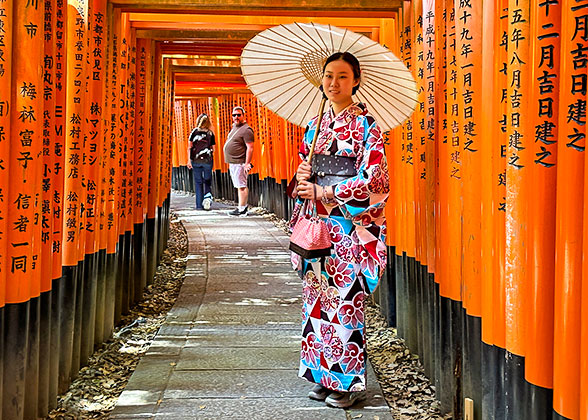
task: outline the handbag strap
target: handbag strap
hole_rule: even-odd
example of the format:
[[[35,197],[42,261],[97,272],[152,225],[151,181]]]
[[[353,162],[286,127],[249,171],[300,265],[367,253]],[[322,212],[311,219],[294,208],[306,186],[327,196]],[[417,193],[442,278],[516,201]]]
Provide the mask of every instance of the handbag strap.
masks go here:
[[[301,215],[314,217],[318,217],[318,214],[316,209],[316,205],[309,199],[304,199],[304,201],[302,205],[301,214]]]

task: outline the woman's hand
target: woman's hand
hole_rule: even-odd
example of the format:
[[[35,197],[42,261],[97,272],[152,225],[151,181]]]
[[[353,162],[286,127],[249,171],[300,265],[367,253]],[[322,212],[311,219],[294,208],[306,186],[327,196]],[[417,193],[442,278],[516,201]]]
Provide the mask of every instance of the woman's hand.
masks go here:
[[[303,181],[298,183],[297,188],[297,193],[300,198],[306,199],[317,200],[321,200],[324,194],[324,188],[315,184],[307,181]]]
[[[306,161],[302,161],[304,162],[301,162],[297,170],[296,177],[297,182],[299,183],[303,181],[308,181],[308,179],[310,179],[312,171],[311,165]]]
[[[189,170],[192,169],[192,165],[190,159],[188,159],[187,166]]]

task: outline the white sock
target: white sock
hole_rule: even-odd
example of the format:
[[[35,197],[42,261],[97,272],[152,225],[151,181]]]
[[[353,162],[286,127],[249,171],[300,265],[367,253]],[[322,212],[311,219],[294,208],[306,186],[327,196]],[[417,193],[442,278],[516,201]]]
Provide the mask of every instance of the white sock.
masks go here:
[[[242,211],[248,206],[238,206],[238,210],[241,211]]]

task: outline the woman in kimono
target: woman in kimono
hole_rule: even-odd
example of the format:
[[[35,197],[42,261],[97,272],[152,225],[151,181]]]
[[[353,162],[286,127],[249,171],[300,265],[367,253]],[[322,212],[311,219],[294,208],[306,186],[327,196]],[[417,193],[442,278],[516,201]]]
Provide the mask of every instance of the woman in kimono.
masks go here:
[[[345,408],[365,398],[367,359],[364,332],[364,298],[375,290],[386,262],[384,205],[389,191],[389,180],[383,141],[379,127],[364,104],[353,102],[352,95],[360,86],[360,68],[358,60],[351,53],[336,53],[328,58],[324,67],[321,90],[330,101],[330,106],[323,116],[314,153],[356,157],[357,175],[332,186],[322,187],[311,182],[311,167],[305,160],[317,127],[317,117],[309,122],[300,151],[303,161],[298,167],[296,177],[296,192],[299,198],[313,200],[318,214],[327,223],[333,246],[330,256],[307,260],[292,253],[293,265],[303,280],[302,345],[299,375],[315,384],[308,397],[326,402],[329,406]],[[294,210],[291,226],[299,216],[302,200],[298,200]]]

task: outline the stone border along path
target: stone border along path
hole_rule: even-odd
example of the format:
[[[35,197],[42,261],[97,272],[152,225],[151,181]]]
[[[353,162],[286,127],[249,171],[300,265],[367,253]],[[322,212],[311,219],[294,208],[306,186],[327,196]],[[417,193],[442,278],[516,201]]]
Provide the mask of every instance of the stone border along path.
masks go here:
[[[169,419],[328,420],[367,419],[386,420],[393,419],[370,364],[368,374],[368,399],[348,410],[329,408],[324,403],[311,400],[307,397],[311,384],[297,377],[300,347],[301,281],[290,266],[287,235],[263,217],[254,215],[236,217],[226,214],[231,207],[215,202],[210,212],[193,210],[193,196],[172,192],[171,207],[185,225],[189,240],[189,252],[185,280],[177,300],[147,352],[141,360],[111,415],[110,419]]]

